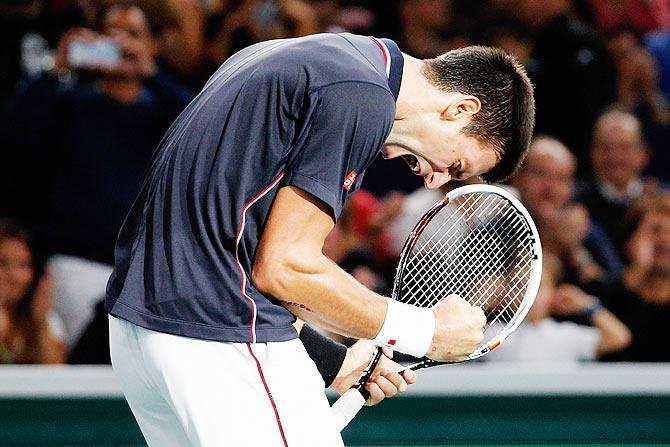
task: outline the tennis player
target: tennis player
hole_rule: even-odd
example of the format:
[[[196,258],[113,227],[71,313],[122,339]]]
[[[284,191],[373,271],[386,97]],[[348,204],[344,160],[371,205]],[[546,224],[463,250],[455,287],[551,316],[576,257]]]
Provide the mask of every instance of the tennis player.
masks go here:
[[[421,309],[386,299],[365,288],[322,254],[322,246],[346,199],[360,187],[364,171],[380,152],[385,158],[402,157],[430,189],[456,178],[480,176],[489,181],[501,180],[515,171],[526,152],[533,125],[534,105],[531,85],[519,63],[500,51],[481,47],[462,48],[432,60],[417,60],[401,52],[393,41],[349,34],[322,34],[302,38],[270,41],[248,47],[227,60],[169,129],[156,152],[139,195],[124,224],[116,246],[116,265],[107,290],[112,362],[130,406],[150,446],[342,446],[323,389],[325,381],[345,382],[357,363],[304,326],[298,335],[295,316],[346,336],[373,340],[373,344],[439,360],[464,359],[482,339],[483,311],[452,295],[431,309]],[[386,396],[406,388],[405,382],[388,370],[377,372],[374,386]]]

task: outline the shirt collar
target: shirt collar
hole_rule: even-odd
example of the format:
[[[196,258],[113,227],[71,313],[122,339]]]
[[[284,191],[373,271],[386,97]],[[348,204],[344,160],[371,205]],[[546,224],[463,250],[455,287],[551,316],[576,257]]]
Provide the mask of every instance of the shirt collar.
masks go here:
[[[383,53],[388,81],[389,87],[397,102],[399,94],[403,71],[404,61],[401,51],[395,42],[389,39],[384,38],[380,39],[370,36],[373,41],[377,43]]]
[[[643,182],[639,179],[635,179],[630,181],[624,191],[620,191],[612,184],[604,180],[599,183],[599,188],[602,195],[611,202],[620,203],[628,203],[635,199],[641,195],[644,187]]]

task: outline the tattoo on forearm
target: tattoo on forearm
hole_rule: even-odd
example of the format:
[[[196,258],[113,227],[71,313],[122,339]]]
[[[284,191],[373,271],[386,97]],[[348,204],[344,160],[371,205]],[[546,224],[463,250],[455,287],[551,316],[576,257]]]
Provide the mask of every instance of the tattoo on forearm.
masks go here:
[[[309,312],[313,312],[310,308],[304,305],[304,304],[287,301],[280,300],[280,301],[283,305],[297,307],[301,309],[305,310]]]

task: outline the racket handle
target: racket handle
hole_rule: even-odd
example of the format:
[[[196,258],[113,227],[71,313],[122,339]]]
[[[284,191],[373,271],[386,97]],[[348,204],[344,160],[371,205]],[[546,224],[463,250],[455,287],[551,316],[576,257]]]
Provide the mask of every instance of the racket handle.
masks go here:
[[[364,405],[366,398],[361,394],[364,392],[369,395],[364,387],[360,391],[356,388],[352,388],[347,391],[335,402],[331,408],[333,413],[338,431],[342,431],[361,409]]]

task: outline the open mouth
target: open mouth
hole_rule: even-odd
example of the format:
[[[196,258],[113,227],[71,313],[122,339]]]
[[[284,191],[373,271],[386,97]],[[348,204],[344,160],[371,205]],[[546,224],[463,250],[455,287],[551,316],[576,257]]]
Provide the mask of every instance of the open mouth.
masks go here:
[[[421,167],[418,160],[415,156],[408,154],[406,154],[401,156],[401,157],[408,165],[414,174],[420,174],[421,168]]]

